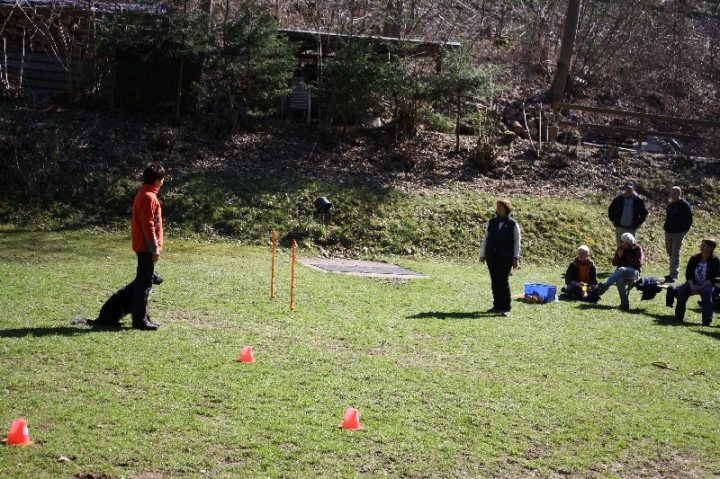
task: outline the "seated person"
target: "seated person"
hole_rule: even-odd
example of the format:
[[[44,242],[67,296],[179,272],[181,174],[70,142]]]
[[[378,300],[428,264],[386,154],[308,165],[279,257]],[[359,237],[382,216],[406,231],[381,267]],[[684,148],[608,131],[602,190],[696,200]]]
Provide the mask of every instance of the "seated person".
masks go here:
[[[714,295],[716,291],[716,283],[720,274],[720,258],[714,254],[716,240],[707,238],[702,240],[699,253],[691,257],[687,265],[685,273],[686,282],[677,288],[676,296],[675,319],[683,322],[686,310],[686,303],[691,295],[697,294],[701,295],[702,322],[703,326],[709,326],[713,320]]]
[[[565,274],[565,284],[564,293],[571,299],[576,299],[589,300],[588,292],[596,287],[598,283],[596,265],[590,257],[590,251],[588,246],[583,245],[577,248],[576,258],[570,263]]]
[[[643,249],[636,241],[633,235],[629,233],[624,233],[621,237],[621,242],[612,260],[612,265],[617,267],[616,269],[605,282],[598,285],[598,294],[602,295],[613,283],[617,285],[621,303],[620,309],[625,310],[629,310],[629,303],[626,285],[627,281],[636,282],[639,278],[641,269],[644,258],[644,253]]]

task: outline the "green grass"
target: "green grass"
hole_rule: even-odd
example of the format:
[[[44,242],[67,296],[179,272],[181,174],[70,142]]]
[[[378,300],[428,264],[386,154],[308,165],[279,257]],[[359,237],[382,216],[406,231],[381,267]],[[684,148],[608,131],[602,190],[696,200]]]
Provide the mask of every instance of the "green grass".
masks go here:
[[[278,258],[276,299],[269,299],[270,252],[267,247],[248,247],[227,241],[209,243],[169,238],[158,270],[167,280],[152,293],[151,313],[163,325],[158,332],[93,332],[70,323],[76,314],[94,317],[105,299],[134,275],[134,259],[127,236],[91,230],[35,232],[5,226],[0,231],[0,422],[4,435],[15,417],[26,417],[34,446],[0,447],[0,476],[17,478],[302,477],[713,477],[720,474],[720,374],[718,370],[720,328],[701,328],[698,309],[691,308],[682,326],[668,320],[663,294],[648,302],[632,291],[630,312],[619,312],[617,294],[611,289],[598,305],[560,302],[540,306],[516,302],[509,320],[482,314],[491,304],[487,269],[476,262],[477,245],[467,244],[464,260],[392,255],[385,259],[431,276],[424,280],[405,281],[326,274],[297,264],[295,311],[289,311],[289,252],[282,248]],[[559,283],[572,252],[565,249],[563,261],[524,265],[511,276],[512,292],[520,292],[525,282]],[[363,431],[348,431],[337,428],[347,407],[358,407]],[[243,345],[254,345],[255,364],[236,362]],[[664,263],[650,264],[643,273],[664,275]],[[527,224],[535,219],[527,213],[521,221]],[[599,271],[611,272],[605,260]],[[517,201],[532,207],[533,199]]]

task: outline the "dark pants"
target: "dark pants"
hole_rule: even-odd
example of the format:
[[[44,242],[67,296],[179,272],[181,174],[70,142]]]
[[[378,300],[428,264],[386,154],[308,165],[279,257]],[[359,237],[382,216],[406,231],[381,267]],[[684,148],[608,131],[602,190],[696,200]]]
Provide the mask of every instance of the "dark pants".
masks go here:
[[[709,325],[713,319],[713,311],[714,307],[713,302],[713,296],[715,292],[715,285],[711,285],[702,288],[700,293],[702,313],[702,323],[705,325]],[[687,282],[677,288],[676,295],[676,299],[675,316],[677,320],[684,320],[686,309],[686,304],[692,293],[690,284]]]
[[[134,283],[132,301],[132,322],[134,326],[146,324],[151,322],[148,310],[148,301],[152,288],[152,282],[154,270],[153,253],[142,252],[137,254],[138,260],[135,280],[132,282]]]
[[[497,308],[503,311],[511,311],[511,295],[509,282],[509,278],[514,258],[505,256],[493,256],[485,258],[491,277],[491,285],[493,297],[493,307]]]

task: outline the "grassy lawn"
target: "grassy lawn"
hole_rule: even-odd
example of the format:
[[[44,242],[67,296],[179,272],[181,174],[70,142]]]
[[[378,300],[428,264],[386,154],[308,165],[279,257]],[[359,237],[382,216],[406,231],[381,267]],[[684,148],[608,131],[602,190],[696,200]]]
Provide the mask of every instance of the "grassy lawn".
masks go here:
[[[71,323],[76,315],[94,318],[105,299],[134,276],[135,261],[126,234],[111,235],[92,230],[31,232],[3,226],[0,233],[0,434],[4,437],[14,417],[27,418],[33,446],[0,447],[0,478],[322,477],[684,477],[703,478],[720,476],[720,327],[702,328],[694,297],[684,325],[669,321],[664,292],[651,301],[640,301],[640,292],[631,292],[631,311],[619,312],[617,292],[612,288],[597,305],[561,302],[538,306],[515,302],[510,319],[483,314],[491,305],[488,270],[474,261],[478,245],[468,245],[467,260],[388,256],[389,261],[428,275],[429,279],[406,281],[327,274],[297,264],[295,310],[289,311],[289,252],[283,248],[278,257],[276,299],[269,299],[270,253],[269,248],[170,239],[157,269],[167,281],[156,288],[151,299],[152,318],[162,324],[160,331],[94,331]],[[559,285],[569,258],[555,265],[525,264],[510,277],[514,294],[530,281]],[[338,428],[347,407],[358,408],[363,430],[351,431]],[[255,364],[236,361],[244,345],[254,346]],[[665,275],[665,263],[645,267],[643,274]],[[604,259],[598,269],[607,275],[611,269]],[[682,264],[696,247],[687,245]]]

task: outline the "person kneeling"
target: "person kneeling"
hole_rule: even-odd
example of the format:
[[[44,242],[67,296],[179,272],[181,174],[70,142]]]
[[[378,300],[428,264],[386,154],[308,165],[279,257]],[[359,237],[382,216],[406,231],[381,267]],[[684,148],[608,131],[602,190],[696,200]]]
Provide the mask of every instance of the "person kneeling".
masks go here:
[[[577,248],[576,258],[571,262],[566,271],[565,276],[565,285],[564,292],[567,297],[574,300],[597,301],[599,298],[596,293],[597,283],[598,285],[596,266],[590,256],[590,251],[588,246],[583,245]]]
[[[676,295],[675,319],[683,322],[685,314],[687,301],[691,295],[699,294],[701,298],[702,322],[703,326],[709,326],[713,320],[714,297],[717,291],[716,283],[720,274],[720,258],[714,254],[716,240],[707,238],[702,240],[699,253],[691,257],[687,265],[685,274],[686,282],[677,288]]]

